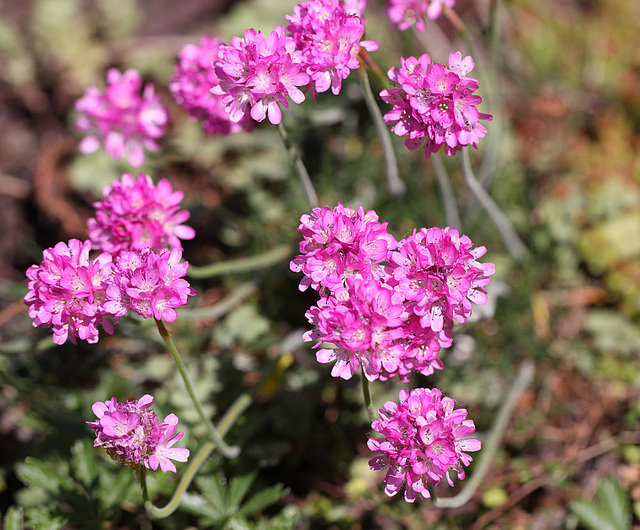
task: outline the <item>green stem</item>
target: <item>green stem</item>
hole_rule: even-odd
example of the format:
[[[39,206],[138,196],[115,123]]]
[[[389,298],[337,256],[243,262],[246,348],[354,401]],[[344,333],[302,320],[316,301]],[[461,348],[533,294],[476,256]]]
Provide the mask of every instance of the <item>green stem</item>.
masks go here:
[[[370,390],[369,386],[369,382],[365,375],[363,370],[361,374],[362,383],[362,387],[365,405],[370,421],[373,422],[375,418],[375,415],[371,400]]]
[[[359,71],[363,86],[366,105],[372,117],[379,137],[382,143],[386,164],[388,189],[392,195],[397,196],[404,194],[406,190],[406,186],[399,176],[398,167],[389,131],[385,123],[381,112],[376,102],[375,97],[372,91],[369,79],[365,69],[361,67]]]
[[[291,252],[291,248],[286,245],[280,245],[264,253],[248,257],[225,261],[216,262],[202,267],[190,266],[188,272],[188,276],[194,278],[208,278],[228,274],[234,274],[253,271],[270,267],[280,262],[290,256]]]
[[[199,415],[208,430],[211,441],[215,443],[218,448],[223,455],[228,458],[235,458],[239,453],[239,447],[231,447],[226,444],[210,419],[204,412],[201,402],[196,395],[190,378],[180,355],[171,338],[171,336],[163,321],[156,319],[156,325],[161,336],[175,361],[193,403],[196,408]]]
[[[457,496],[445,498],[433,498],[434,505],[439,508],[457,508],[466,505],[482,482],[493,460],[518,400],[521,395],[531,382],[535,372],[535,368],[532,362],[528,360],[522,363],[517,376],[512,385],[508,394],[499,411],[489,436],[483,445],[481,454],[475,467],[473,474]]]
[[[188,468],[181,478],[177,487],[168,503],[163,507],[157,507],[149,500],[146,479],[146,469],[142,469],[139,476],[145,508],[149,514],[156,518],[165,518],[169,516],[178,508],[183,494],[190,485],[202,465],[213,451],[216,445],[211,441],[206,441],[199,450],[195,457],[191,458]],[[221,435],[225,435],[244,411],[251,404],[251,399],[248,394],[242,394],[232,405],[220,421],[219,427]]]
[[[220,318],[228,313],[238,305],[252,295],[257,292],[258,288],[255,282],[246,282],[234,287],[227,296],[218,302],[210,306],[193,308],[193,309],[183,308],[179,318],[183,321],[186,320],[215,320]]]
[[[469,153],[469,147],[462,149],[462,164],[463,172],[467,185],[474,196],[487,213],[499,231],[509,251],[514,258],[518,259],[522,259],[529,255],[529,251],[520,239],[507,217],[476,178],[472,170]]]
[[[432,153],[431,158],[432,162],[444,204],[446,221],[448,226],[460,230],[462,225],[455,197],[448,173],[442,159],[438,153]]]
[[[306,193],[310,208],[314,208],[317,207],[318,203],[317,195],[314,188],[306,168],[295,145],[291,141],[281,121],[277,126],[278,131],[289,156],[295,168],[301,183]]]

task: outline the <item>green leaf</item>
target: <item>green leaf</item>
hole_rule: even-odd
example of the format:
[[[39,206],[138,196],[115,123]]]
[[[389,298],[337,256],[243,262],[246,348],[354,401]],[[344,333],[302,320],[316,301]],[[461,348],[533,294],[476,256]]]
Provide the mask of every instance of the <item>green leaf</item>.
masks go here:
[[[570,504],[570,508],[578,517],[583,525],[592,530],[621,530],[616,525],[609,520],[609,512],[598,505],[583,499],[579,499]]]
[[[5,516],[4,521],[4,530],[24,530],[24,518],[23,509],[20,507],[10,507]]]
[[[92,486],[98,477],[98,466],[96,458],[96,450],[93,445],[89,440],[77,440],[73,446],[71,451],[72,453],[71,464],[76,477],[87,487]]]
[[[236,511],[239,507],[242,500],[253,483],[256,477],[256,473],[248,473],[239,477],[235,477],[230,481],[228,499],[228,503],[231,510]]]
[[[260,511],[269,506],[275,503],[281,499],[286,492],[281,484],[276,484],[276,485],[266,488],[252,496],[247,502],[243,504],[238,513],[248,516],[253,513]]]
[[[202,495],[186,492],[181,496],[180,509],[199,516],[209,518],[212,523],[215,523],[223,520],[226,515],[217,509],[206,499]]]
[[[25,513],[26,517],[26,526],[29,527],[40,530],[58,530],[64,527],[67,522],[64,518],[57,516],[53,516],[45,507],[41,506],[41,507],[28,508]]]
[[[228,503],[228,494],[225,486],[226,484],[226,479],[220,472],[213,476],[203,476],[196,478],[196,483],[211,506],[221,515],[227,515],[230,513]]]
[[[631,515],[630,504],[628,495],[613,477],[609,477],[601,482],[598,490],[599,494],[599,498],[604,509],[608,511],[610,516],[610,520],[621,530],[628,530],[631,526]]]
[[[129,492],[134,481],[134,476],[133,472],[127,469],[121,469],[118,473],[115,479],[110,484],[106,484],[100,489],[107,492],[106,496],[103,499],[103,506],[108,509],[109,508],[120,505],[125,498],[129,496]],[[102,479],[100,483],[104,483]],[[101,479],[105,476],[103,475]]]
[[[28,457],[24,463],[19,463],[16,467],[16,471],[20,479],[27,485],[38,487],[50,493],[58,493],[61,488],[68,490],[72,490],[74,486],[73,482],[66,474],[62,474],[50,464],[37,459]]]

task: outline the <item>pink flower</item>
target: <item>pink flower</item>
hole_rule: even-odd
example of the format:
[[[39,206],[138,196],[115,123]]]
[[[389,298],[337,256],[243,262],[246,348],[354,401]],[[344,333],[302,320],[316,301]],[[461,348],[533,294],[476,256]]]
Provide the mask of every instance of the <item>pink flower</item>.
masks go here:
[[[417,32],[423,32],[426,28],[427,20],[435,20],[440,16],[444,7],[453,7],[457,0],[388,0],[386,8],[386,12],[392,22],[397,25],[398,29],[403,31],[415,26]]]
[[[96,217],[88,220],[88,234],[95,248],[101,249],[115,255],[125,251],[136,251],[149,247],[157,252],[173,247],[182,250],[181,239],[189,240],[195,237],[195,231],[182,223],[190,217],[190,212],[178,209],[183,197],[183,192],[173,190],[168,180],[162,178],[156,186],[148,175],[140,173],[136,181],[130,174],[124,174],[121,179],[106,187],[103,192],[105,198],[93,204],[96,209]]]
[[[145,149],[156,151],[159,147],[156,140],[165,134],[169,114],[155,93],[153,85],[147,84],[142,92],[142,80],[138,70],[130,69],[121,74],[117,69],[113,68],[107,71],[107,86],[103,94],[96,86],[89,87],[82,98],[77,101],[75,107],[81,116],[74,125],[79,131],[88,134],[80,144],[80,152],[89,153],[96,151],[102,142],[107,153],[115,159],[126,157],[131,165],[135,167],[141,166],[145,159]]]
[[[26,272],[29,292],[24,299],[29,307],[29,316],[34,319],[33,326],[44,326],[51,327],[54,335],[53,339],[56,344],[64,344],[68,338],[75,345],[77,337],[92,344],[99,340],[98,326],[102,325],[106,333],[113,333],[113,324],[105,317],[111,313],[105,308],[106,291],[111,282],[113,271],[112,256],[104,252],[92,260],[88,257],[92,244],[88,241],[83,242],[72,238],[68,243],[61,242],[43,252],[43,261],[38,265],[32,265]]]
[[[467,420],[467,410],[455,409],[453,400],[443,396],[438,389],[418,388],[410,391],[400,390],[398,403],[388,401],[379,411],[380,418],[373,420],[372,429],[383,436],[367,440],[369,449],[380,454],[369,461],[371,470],[387,469],[385,480],[385,493],[390,496],[396,495],[404,484],[405,488],[404,499],[413,503],[419,494],[426,498],[430,498],[428,487],[437,485],[445,475],[449,484],[453,486],[450,474],[454,472],[461,481],[465,476],[463,465],[468,466],[472,459],[466,452],[480,450],[481,446],[479,439],[466,438],[476,430],[472,420]]]
[[[157,254],[150,249],[146,249],[138,253],[124,251],[114,261],[114,280],[106,291],[105,309],[113,315],[116,322],[131,309],[145,318],[163,319],[170,323],[178,319],[175,309],[188,303],[188,297],[197,294],[183,278],[188,270],[189,262],[180,262],[182,255],[179,249],[165,250]]]
[[[97,418],[96,422],[85,422],[93,428],[96,437],[93,447],[104,447],[111,458],[133,469],[146,468],[156,470],[159,466],[163,472],[171,471],[176,473],[176,468],[171,460],[186,462],[190,453],[188,449],[171,447],[182,438],[183,433],[175,433],[178,420],[176,414],[169,414],[161,424],[157,415],[151,408],[153,397],[147,394],[137,401],[119,403],[114,396],[110,401],[93,403],[92,409]]]
[[[449,57],[449,67],[432,62],[427,53],[418,58],[412,57],[401,59],[401,68],[392,67],[388,72],[389,78],[398,86],[389,90],[383,90],[380,94],[384,101],[393,105],[393,109],[384,116],[385,122],[392,125],[392,131],[399,136],[407,136],[405,143],[409,149],[415,149],[424,143],[426,158],[443,147],[449,156],[468,145],[477,146],[479,139],[485,136],[487,129],[479,120],[491,120],[493,116],[478,112],[477,106],[483,100],[473,93],[478,87],[478,80],[466,76],[474,67],[473,59],[469,55],[463,59],[460,52],[452,52]]]
[[[225,135],[243,130],[250,130],[253,126],[253,122],[246,116],[238,122],[233,122],[225,108],[222,95],[212,94],[211,89],[219,84],[218,79],[211,64],[218,59],[222,40],[203,35],[199,45],[189,44],[184,47],[179,55],[179,61],[175,69],[175,74],[169,86],[172,93],[177,102],[186,110],[191,118],[202,120],[202,127],[205,133]]]
[[[271,124],[279,124],[282,118],[281,105],[288,109],[289,100],[299,104],[306,98],[298,87],[307,85],[310,77],[305,73],[299,57],[295,52],[295,45],[292,39],[286,36],[283,26],[278,26],[267,36],[253,29],[245,31],[244,38],[234,37],[228,45],[220,45],[218,59],[212,64],[219,83],[210,90],[215,95],[222,96],[222,100],[232,122],[240,122],[249,114],[255,121],[261,121],[268,117]]]
[[[317,92],[325,92],[331,87],[333,93],[337,95],[341,91],[342,81],[350,75],[351,70],[359,68],[358,54],[361,48],[371,52],[377,50],[378,44],[373,41],[361,40],[364,33],[364,21],[357,15],[350,11],[338,0],[309,0],[294,7],[294,16],[286,16],[289,23],[287,29],[293,38],[307,72],[314,83]],[[358,10],[361,6],[356,5],[351,9]]]

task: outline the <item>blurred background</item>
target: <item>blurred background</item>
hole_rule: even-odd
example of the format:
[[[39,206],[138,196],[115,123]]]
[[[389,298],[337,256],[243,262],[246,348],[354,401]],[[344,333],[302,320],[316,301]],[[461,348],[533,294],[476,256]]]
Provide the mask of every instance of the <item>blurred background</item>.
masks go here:
[[[510,257],[496,229],[465,187],[459,155],[444,161],[462,214],[463,232],[489,250],[483,259],[497,264],[487,306],[476,308],[476,319],[454,329],[454,346],[442,355],[446,369],[430,377],[414,376],[410,386],[437,386],[468,410],[482,436],[488,432],[523,359],[535,362],[536,378],[520,400],[490,470],[469,504],[447,511],[424,501],[411,505],[383,494],[383,475],[369,471],[366,438],[370,431],[357,380],[335,380],[300,338],[307,325],[304,313],[315,301],[315,293],[300,293],[286,260],[257,272],[192,281],[199,294],[170,327],[212,415],[217,418],[243,390],[253,392],[253,404],[230,434],[230,442],[242,445],[243,457],[228,462],[212,456],[182,507],[171,519],[147,522],[135,476],[92,448],[91,403],[113,397],[134,399],[151,392],[160,411],[177,413],[192,453],[206,436],[152,323],[128,319],[97,344],[53,346],[49,330],[33,328],[24,304],[26,268],[42,260],[42,250],[73,237],[82,238],[102,188],[132,169],[101,152],[81,155],[72,106],[90,84],[103,88],[107,68],[137,68],[170,108],[171,127],[158,152],[150,155],[141,170],[182,190],[197,237],[185,244],[184,256],[193,266],[254,255],[284,244],[297,253],[299,218],[308,208],[275,129],[266,122],[250,133],[208,138],[175,102],[167,88],[179,49],[206,34],[229,39],[251,27],[269,31],[293,11],[294,0],[0,0],[0,513],[24,516],[25,528],[374,528],[495,529],[626,528],[640,525],[640,102],[640,4],[631,0],[459,0],[454,10],[469,32],[463,39],[453,18],[442,16],[422,33],[400,32],[389,24],[380,1],[369,0],[366,37],[381,43],[372,58],[384,73],[402,57],[426,53],[445,64],[450,50],[473,54],[483,103],[479,110],[495,115],[488,134],[470,156],[477,175],[509,218],[531,253],[519,262]],[[334,206],[337,201],[375,209],[398,239],[423,226],[444,226],[446,221],[433,167],[420,150],[409,152],[399,138],[392,138],[407,193],[399,198],[387,193],[383,150],[364,101],[358,74],[353,72],[340,95],[323,94],[285,112],[284,123],[299,146],[323,205]],[[158,502],[171,494],[177,478],[157,475],[149,486]],[[401,383],[372,385],[374,405],[396,397]],[[440,485],[438,495],[453,495],[460,489]],[[371,77],[375,94],[385,86]]]

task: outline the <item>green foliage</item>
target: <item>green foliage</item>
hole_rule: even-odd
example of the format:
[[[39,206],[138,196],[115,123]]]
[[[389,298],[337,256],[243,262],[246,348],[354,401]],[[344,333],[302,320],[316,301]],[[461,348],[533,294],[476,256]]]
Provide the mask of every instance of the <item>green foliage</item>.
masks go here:
[[[571,511],[577,515],[584,526],[591,530],[629,530],[631,526],[631,509],[628,495],[613,476],[601,480],[598,486],[598,497],[596,502],[582,498],[572,502],[570,506]]]

